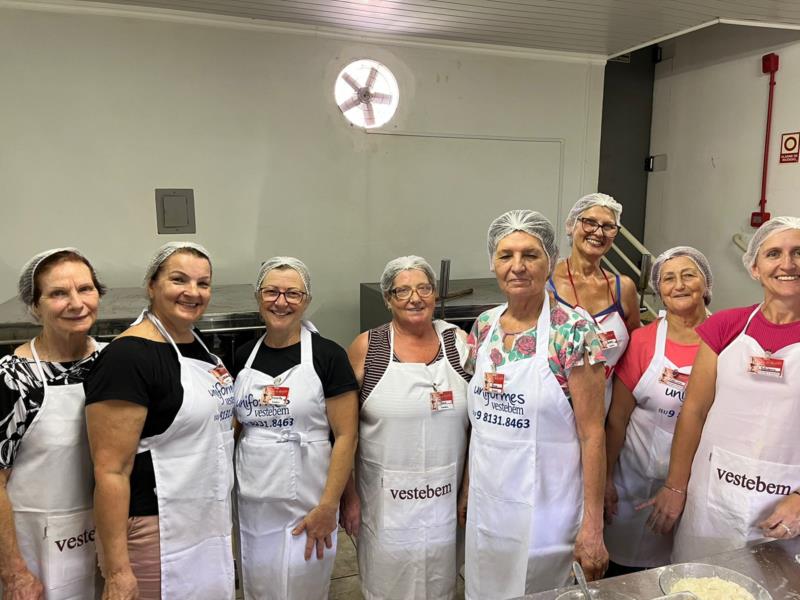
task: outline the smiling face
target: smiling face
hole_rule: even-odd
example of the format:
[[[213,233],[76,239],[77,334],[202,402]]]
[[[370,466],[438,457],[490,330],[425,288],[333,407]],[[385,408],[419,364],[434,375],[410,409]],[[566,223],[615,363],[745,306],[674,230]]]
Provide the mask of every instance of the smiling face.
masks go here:
[[[268,332],[281,332],[285,334],[299,333],[302,319],[310,300],[306,294],[298,305],[287,302],[285,293],[290,291],[307,292],[302,279],[298,272],[291,268],[275,268],[267,272],[260,284],[260,290],[258,298],[260,314],[265,323]],[[274,300],[264,300],[261,291],[272,291],[283,292]]]
[[[432,322],[437,295],[433,293],[426,297],[421,297],[417,291],[418,286],[433,285],[425,273],[418,269],[409,269],[398,272],[393,281],[392,289],[407,288],[413,290],[409,298],[404,300],[398,299],[392,294],[388,294],[387,302],[392,313],[393,320],[402,326],[411,327]]]
[[[661,268],[659,291],[662,300],[668,312],[681,315],[693,314],[705,307],[704,296],[706,289],[706,283],[703,275],[693,260],[685,256],[678,256],[664,262]]]
[[[211,266],[207,258],[179,250],[168,257],[148,285],[148,292],[151,303],[151,309],[167,328],[175,332],[189,331],[192,326],[203,314],[208,305],[211,295]]]
[[[751,270],[753,277],[759,280],[765,292],[765,299],[779,298],[797,301],[800,297],[800,230],[794,229],[789,229],[771,235],[764,240],[759,249],[755,264]]]
[[[493,258],[493,266],[500,290],[504,293],[507,298],[533,296],[543,293],[550,268],[549,259],[539,239],[529,234],[517,231],[501,239],[496,248]]]
[[[37,273],[37,286],[42,292],[33,308],[33,313],[42,324],[44,335],[63,337],[78,334],[87,334],[96,321],[100,295],[94,283],[90,269],[83,262],[67,260],[56,263],[42,273]]]
[[[594,206],[581,213],[573,228],[572,241],[573,248],[589,258],[599,258],[606,254],[613,244],[614,238],[604,234],[601,227],[607,224],[616,225],[614,213],[609,209],[602,206]],[[595,231],[588,233],[584,230],[584,226],[580,219],[585,219],[594,221],[600,225]]]

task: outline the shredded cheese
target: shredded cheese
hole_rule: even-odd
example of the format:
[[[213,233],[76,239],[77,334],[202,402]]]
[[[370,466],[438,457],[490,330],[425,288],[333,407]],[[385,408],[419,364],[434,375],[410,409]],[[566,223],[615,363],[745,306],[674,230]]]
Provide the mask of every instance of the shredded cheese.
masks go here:
[[[702,577],[698,578],[690,577],[678,579],[671,588],[670,593],[674,593],[682,591],[687,591],[693,593],[700,600],[755,600],[754,596],[740,585],[733,582],[716,577]]]

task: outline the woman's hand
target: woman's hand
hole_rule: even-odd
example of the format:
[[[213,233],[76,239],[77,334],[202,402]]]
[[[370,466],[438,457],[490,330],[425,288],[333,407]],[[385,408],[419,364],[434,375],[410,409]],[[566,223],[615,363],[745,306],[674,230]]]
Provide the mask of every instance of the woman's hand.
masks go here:
[[[793,493],[788,496],[779,502],[774,511],[763,521],[758,524],[762,531],[765,537],[780,539],[787,539],[795,537],[800,533],[800,495]]]
[[[618,494],[612,477],[608,477],[606,481],[604,496],[604,518],[605,524],[611,524],[613,521],[613,517],[616,516],[618,509]]]
[[[102,597],[102,600],[135,600],[139,599],[138,583],[131,569],[127,569],[115,573],[111,575],[106,579]]]
[[[609,556],[603,541],[602,529],[596,530],[590,530],[587,526],[582,526],[577,536],[574,549],[574,559],[580,563],[586,577],[587,581],[593,581],[601,578],[607,569],[608,565]]]
[[[336,530],[337,526],[336,517],[337,507],[333,506],[319,505],[311,510],[297,527],[292,531],[292,535],[297,536],[305,530],[307,537],[306,546],[304,556],[306,561],[310,560],[315,547],[317,559],[322,560],[325,546],[330,550],[333,546],[331,534]]]
[[[686,494],[674,490],[666,487],[661,487],[656,495],[649,500],[635,507],[636,511],[641,510],[652,506],[653,510],[645,525],[650,528],[654,533],[666,535],[672,530],[677,520],[683,512],[686,500]]]
[[[361,519],[361,506],[360,499],[353,486],[348,485],[345,490],[342,496],[340,505],[339,522],[341,526],[345,529],[346,533],[352,537],[358,536]]]
[[[30,571],[26,568],[11,574],[3,580],[4,591],[3,594],[3,600],[44,600],[44,588],[38,578]]]

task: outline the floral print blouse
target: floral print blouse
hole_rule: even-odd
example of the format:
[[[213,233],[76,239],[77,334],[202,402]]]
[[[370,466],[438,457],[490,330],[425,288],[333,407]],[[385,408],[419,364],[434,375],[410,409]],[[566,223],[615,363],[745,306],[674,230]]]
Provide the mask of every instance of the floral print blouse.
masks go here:
[[[551,299],[550,308],[549,366],[568,398],[570,397],[567,380],[572,367],[583,365],[586,357],[591,365],[605,361],[596,325],[575,311],[556,302]],[[474,372],[478,346],[484,347],[488,344],[489,354],[493,363],[498,366],[511,362],[528,359],[534,356],[536,348],[536,326],[517,335],[510,351],[505,350],[503,343],[503,333],[499,322],[490,339],[486,339],[491,325],[499,311],[503,310],[504,306],[498,306],[482,313],[475,322],[468,339],[470,351],[467,367],[470,372]]]

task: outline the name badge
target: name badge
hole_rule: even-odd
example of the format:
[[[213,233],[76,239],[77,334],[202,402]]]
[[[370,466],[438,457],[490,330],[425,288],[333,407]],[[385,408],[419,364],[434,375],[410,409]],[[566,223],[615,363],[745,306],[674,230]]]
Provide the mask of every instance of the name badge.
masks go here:
[[[264,405],[283,406],[289,404],[289,387],[282,387],[271,385],[266,385],[262,393],[261,404]]]
[[[454,408],[453,391],[435,391],[430,394],[431,411],[436,412],[450,410]]]
[[[659,382],[673,388],[680,390],[684,390],[688,382],[689,375],[681,372],[678,370],[665,367],[662,372],[659,378]]]
[[[764,357],[751,357],[748,372],[759,375],[767,376],[779,379],[782,378],[784,361],[783,359]]]
[[[217,381],[223,385],[230,385],[233,381],[232,377],[224,365],[221,364],[216,367],[210,370],[210,372],[217,380]]]
[[[503,391],[505,375],[502,373],[490,372],[486,372],[484,376],[484,391],[493,394],[501,394]]]
[[[603,349],[612,349],[618,347],[618,341],[616,335],[614,331],[601,331],[597,333]]]

